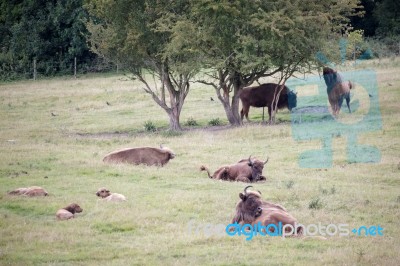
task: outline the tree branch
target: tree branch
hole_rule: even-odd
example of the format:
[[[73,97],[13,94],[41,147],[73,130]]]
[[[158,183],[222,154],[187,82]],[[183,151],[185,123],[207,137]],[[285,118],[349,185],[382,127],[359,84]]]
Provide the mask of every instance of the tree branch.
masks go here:
[[[151,95],[154,101],[166,111],[170,109],[166,104],[164,100],[164,103],[154,92],[146,81],[143,77],[144,76],[136,74],[137,78],[146,86],[142,89],[147,93]]]

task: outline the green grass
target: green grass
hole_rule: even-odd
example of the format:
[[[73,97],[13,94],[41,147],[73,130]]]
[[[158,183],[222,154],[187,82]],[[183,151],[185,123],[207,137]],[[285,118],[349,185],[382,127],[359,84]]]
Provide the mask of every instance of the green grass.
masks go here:
[[[89,75],[74,79],[65,78],[7,83],[0,84],[0,265],[32,265],[41,264],[64,265],[144,265],[216,265],[398,265],[400,244],[400,156],[400,66],[395,60],[393,64],[373,65],[378,73],[379,97],[383,123],[383,130],[359,135],[358,142],[378,147],[382,155],[380,163],[374,164],[346,163],[346,140],[343,135],[333,137],[334,159],[333,167],[325,169],[307,169],[299,167],[297,161],[300,152],[320,147],[321,143],[315,140],[296,142],[292,137],[289,112],[285,109],[277,113],[278,124],[273,126],[261,124],[262,109],[250,109],[251,122],[241,127],[229,128],[222,105],[217,101],[210,101],[210,97],[215,97],[213,89],[197,84],[192,86],[181,115],[184,132],[178,134],[167,131],[168,117],[141,88],[140,83],[114,75]],[[242,183],[230,183],[211,180],[199,168],[203,163],[213,171],[219,166],[232,163],[250,155],[270,159],[264,171],[267,182],[254,185],[254,189],[260,190],[265,199],[283,205],[303,224],[348,223],[351,227],[381,225],[384,229],[384,237],[330,237],[326,240],[270,237],[256,237],[247,242],[243,237],[207,236],[201,231],[188,233],[188,224],[192,219],[197,225],[214,224],[229,224],[234,214],[239,192],[246,186]],[[107,165],[102,162],[103,155],[120,148],[142,146],[157,146],[161,144],[170,147],[177,155],[163,168],[123,165]],[[8,190],[33,185],[43,186],[51,194],[44,198],[27,198],[6,195]],[[62,222],[55,221],[55,211],[74,201],[84,209],[74,220]],[[94,193],[102,186],[127,197],[127,202],[118,204],[99,201]],[[157,128],[157,132],[147,132],[143,126],[148,120]],[[207,124],[215,118],[223,125],[216,127]],[[185,121],[196,121],[196,125],[185,125]]]

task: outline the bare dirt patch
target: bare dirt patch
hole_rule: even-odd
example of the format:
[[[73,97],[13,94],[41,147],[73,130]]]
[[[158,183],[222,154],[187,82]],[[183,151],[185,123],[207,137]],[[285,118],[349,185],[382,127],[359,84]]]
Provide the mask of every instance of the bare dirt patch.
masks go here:
[[[319,113],[324,114],[328,114],[330,113],[328,107],[326,106],[306,106],[308,107],[295,108],[297,109],[293,110],[293,114],[294,113],[306,114],[304,113],[312,114],[317,114]]]

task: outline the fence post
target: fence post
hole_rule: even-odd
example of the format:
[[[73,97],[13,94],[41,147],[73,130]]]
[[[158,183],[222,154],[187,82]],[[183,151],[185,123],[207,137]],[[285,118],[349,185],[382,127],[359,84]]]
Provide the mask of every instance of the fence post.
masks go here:
[[[74,58],[74,78],[76,79],[77,64],[77,60],[75,56]]]
[[[398,54],[400,57],[400,41],[398,44]]]
[[[36,63],[36,59],[34,59],[33,62],[33,80],[36,80],[37,76],[37,70]]]

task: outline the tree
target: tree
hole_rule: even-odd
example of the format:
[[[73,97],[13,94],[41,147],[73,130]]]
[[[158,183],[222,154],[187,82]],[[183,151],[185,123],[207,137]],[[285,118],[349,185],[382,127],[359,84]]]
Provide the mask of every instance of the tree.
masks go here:
[[[349,31],[347,38],[348,41],[347,46],[347,54],[350,59],[354,60],[355,63],[356,59],[357,58],[360,56],[361,52],[360,46],[363,44],[364,40],[363,35],[364,35],[364,31],[362,30],[355,30],[350,32]]]
[[[382,0],[377,3],[374,11],[374,15],[378,22],[377,33],[379,35],[382,37],[391,36],[400,36],[400,2],[396,0]]]
[[[231,125],[237,125],[241,124],[239,113],[239,95],[241,90],[261,78],[279,74],[281,85],[295,72],[310,71],[316,54],[326,42],[332,41],[342,29],[349,21],[348,17],[354,13],[358,7],[358,0],[343,1],[339,2],[333,0],[323,1],[316,0],[296,1],[283,0],[269,1],[223,0],[217,2],[209,0],[195,0],[191,2],[189,15],[177,15],[171,11],[168,21],[171,25],[168,29],[172,39],[168,46],[183,47],[190,47],[201,55],[203,67],[208,70],[205,78],[198,81],[210,85],[215,89],[218,98],[221,102]],[[186,25],[186,31],[175,31],[178,23]],[[170,55],[174,53],[175,49],[169,49]]]
[[[37,1],[33,0],[13,0],[0,2],[0,43],[0,78],[6,78],[14,72],[28,73],[32,73],[30,70],[33,58],[39,61],[38,68],[39,72],[45,75],[51,75],[57,73],[65,73],[71,70],[74,57],[78,57],[81,62],[89,61],[93,58],[93,54],[89,52],[86,42],[85,35],[87,32],[83,20],[87,15],[82,6],[83,0],[57,0],[47,1],[41,0]]]
[[[160,29],[160,21],[164,12],[173,12],[186,13],[187,1],[164,1],[150,0],[132,1],[128,0],[116,1],[111,1],[90,0],[87,8],[94,19],[86,24],[91,34],[90,40],[93,51],[103,57],[123,65],[131,72],[134,77],[142,82],[144,91],[149,94],[152,98],[169,116],[169,129],[177,132],[182,129],[179,120],[183,105],[186,97],[189,92],[190,85],[189,81],[196,71],[195,65],[189,66],[196,61],[195,54],[180,52],[170,56],[165,53],[170,40],[170,34]],[[150,83],[155,78],[160,82]]]
[[[376,27],[377,29],[378,22],[376,18],[373,14],[377,4],[379,0],[361,0],[361,4],[363,7],[364,14],[361,16],[354,16],[350,17],[352,27],[356,30],[363,30],[364,32],[364,36],[367,37],[371,37],[375,35]]]

